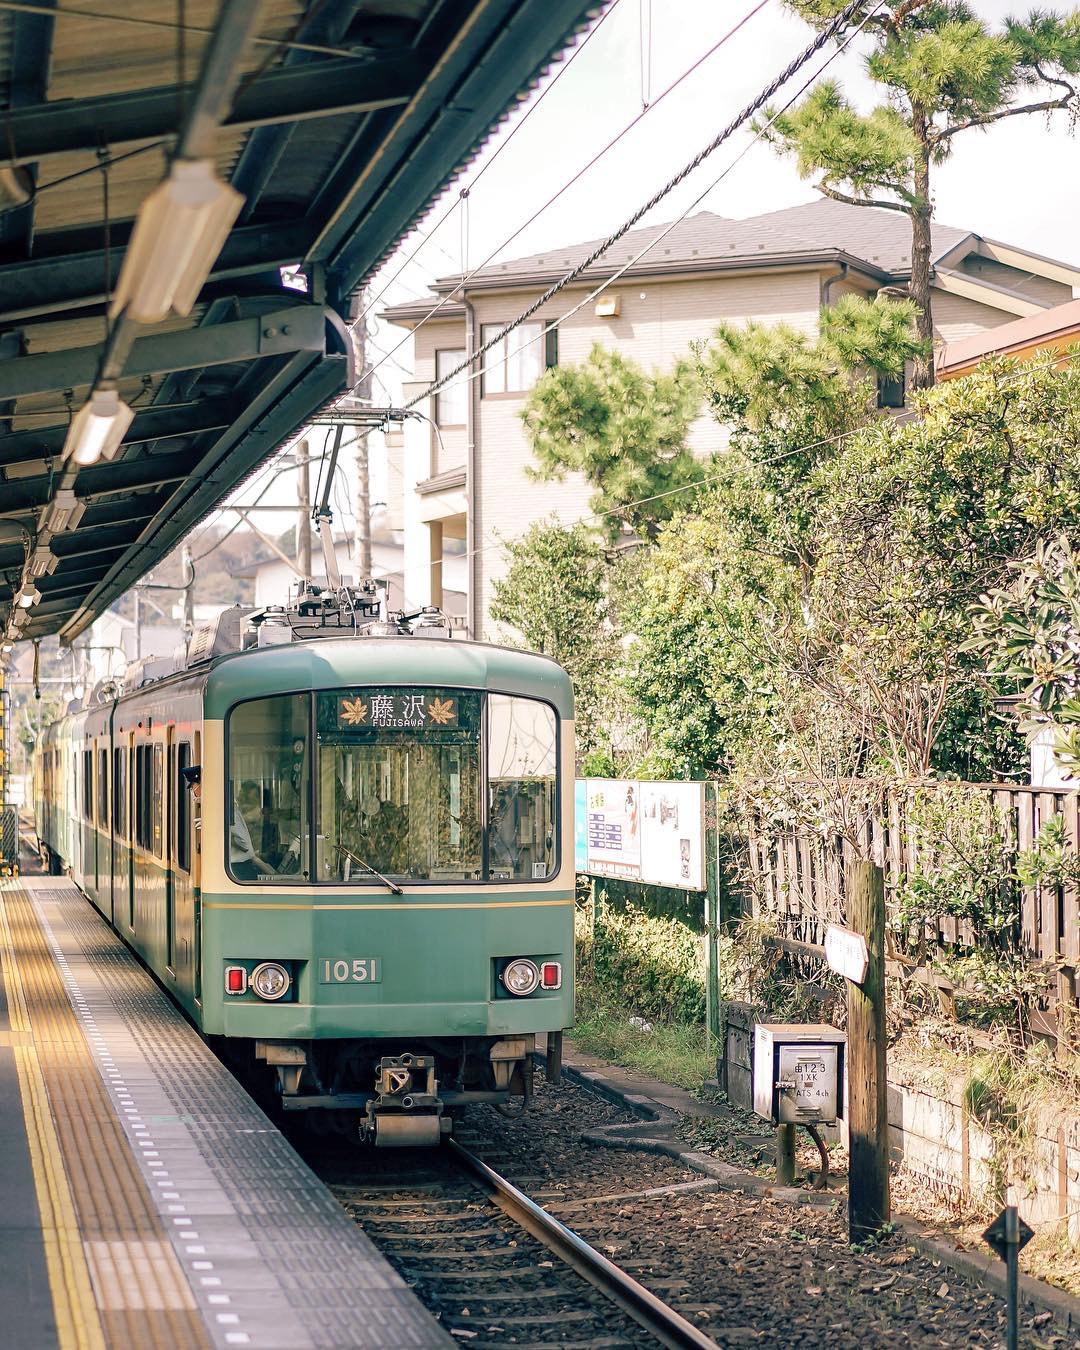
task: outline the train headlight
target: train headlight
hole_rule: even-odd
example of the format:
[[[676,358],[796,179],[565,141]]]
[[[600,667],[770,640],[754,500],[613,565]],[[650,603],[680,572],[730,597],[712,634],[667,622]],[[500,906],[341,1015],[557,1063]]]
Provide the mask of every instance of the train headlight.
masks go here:
[[[268,1001],[276,1001],[281,999],[288,993],[291,982],[290,974],[286,967],[277,962],[268,961],[260,964],[253,971],[250,978],[250,986],[259,997]]]
[[[502,982],[509,993],[516,996],[526,996],[532,994],[540,984],[540,971],[533,961],[519,958],[508,963],[502,973]]]

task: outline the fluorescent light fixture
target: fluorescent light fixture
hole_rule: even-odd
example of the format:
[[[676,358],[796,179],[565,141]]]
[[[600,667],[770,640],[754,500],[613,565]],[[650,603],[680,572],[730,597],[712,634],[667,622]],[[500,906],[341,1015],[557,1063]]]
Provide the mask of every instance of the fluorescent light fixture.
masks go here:
[[[30,581],[26,581],[16,595],[16,601],[18,606],[23,609],[29,609],[40,601],[41,595],[36,586]]]
[[[108,460],[114,457],[134,416],[133,410],[120,398],[114,386],[98,386],[93,389],[88,400],[73,417],[62,451],[62,460],[72,459],[77,465],[85,467],[96,463],[103,458]]]
[[[127,249],[110,310],[113,319],[123,313],[140,324],[156,324],[172,313],[182,316],[189,315],[245,200],[243,196],[221,179],[212,160],[174,160],[168,176],[143,202]]]
[[[85,513],[86,504],[75,496],[74,489],[59,489],[47,508],[42,527],[54,534],[76,529]]]
[[[57,557],[46,547],[37,547],[26,565],[26,574],[28,578],[35,580],[43,576],[51,574],[56,568],[58,561]]]

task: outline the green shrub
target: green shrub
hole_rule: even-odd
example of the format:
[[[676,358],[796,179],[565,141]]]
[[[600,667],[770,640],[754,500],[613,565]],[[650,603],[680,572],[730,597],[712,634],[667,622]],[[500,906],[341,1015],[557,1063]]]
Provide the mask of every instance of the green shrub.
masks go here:
[[[670,1023],[701,1023],[705,1015],[705,959],[702,939],[676,918],[654,917],[630,903],[616,909],[602,895],[593,917],[591,908],[578,908],[578,974],[585,994],[649,1020]]]

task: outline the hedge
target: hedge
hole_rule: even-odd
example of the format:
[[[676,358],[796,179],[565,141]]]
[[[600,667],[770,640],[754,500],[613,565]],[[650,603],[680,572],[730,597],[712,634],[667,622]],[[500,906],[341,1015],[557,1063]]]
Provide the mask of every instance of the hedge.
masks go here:
[[[578,908],[578,971],[584,997],[592,993],[601,1000],[651,1021],[700,1023],[705,1017],[705,966],[703,940],[683,923],[674,918],[650,915],[630,902],[616,908],[602,895],[593,917],[591,908]]]

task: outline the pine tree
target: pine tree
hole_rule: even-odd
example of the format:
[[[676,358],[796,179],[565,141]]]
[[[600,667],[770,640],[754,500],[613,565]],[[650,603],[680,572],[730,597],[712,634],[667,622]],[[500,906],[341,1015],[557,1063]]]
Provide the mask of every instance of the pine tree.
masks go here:
[[[919,308],[919,336],[929,345],[933,336],[930,289],[931,267],[932,170],[948,158],[956,134],[1024,114],[1065,112],[1076,118],[1080,109],[1080,10],[1067,14],[1033,11],[1026,20],[1007,19],[998,31],[963,2],[942,3],[931,0],[868,0],[851,22],[862,27],[873,43],[865,62],[869,76],[887,92],[885,101],[865,114],[855,108],[835,81],[821,81],[796,108],[777,116],[766,135],[781,151],[795,155],[801,177],[814,179],[817,190],[829,198],[852,205],[882,207],[909,215],[912,227],[910,295]],[[788,7],[813,26],[822,29],[843,8],[843,0],[786,0]],[[933,359],[923,357],[915,363],[915,386],[933,383]]]

